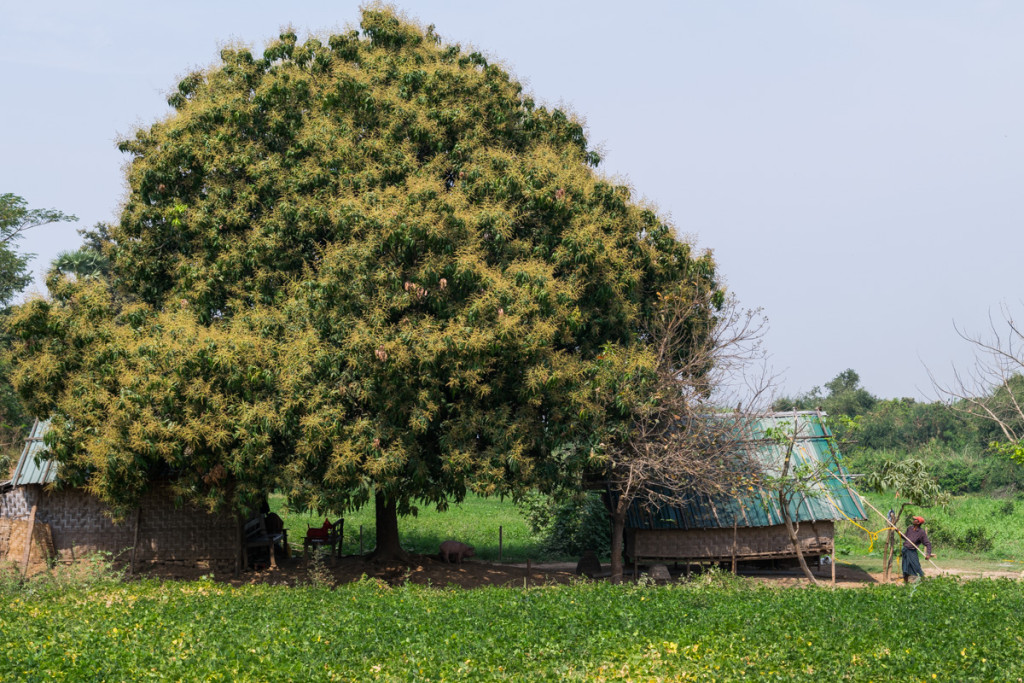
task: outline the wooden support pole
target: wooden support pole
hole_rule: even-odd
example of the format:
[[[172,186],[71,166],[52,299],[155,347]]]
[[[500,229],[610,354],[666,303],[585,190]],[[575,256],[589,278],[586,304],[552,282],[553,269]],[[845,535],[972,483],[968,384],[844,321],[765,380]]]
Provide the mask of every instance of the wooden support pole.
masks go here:
[[[237,542],[235,568],[235,578],[239,578],[242,570],[247,567],[247,553],[245,548],[244,529],[244,523],[240,515],[236,514],[237,526]]]
[[[736,558],[737,544],[737,522],[738,521],[734,520],[733,532],[732,557],[732,574],[735,575],[737,574],[737,562]]]
[[[336,550],[336,559],[343,556],[344,528],[344,518],[342,518],[336,522],[336,525],[340,525],[339,533]]]
[[[134,519],[133,542],[130,556],[129,571],[129,575],[134,575],[136,570],[136,557],[139,538],[139,532],[141,508],[137,507],[135,511]]]
[[[499,525],[499,562],[503,562],[503,526]]]
[[[833,538],[833,544],[831,558],[831,580],[833,587],[836,582],[836,553],[835,542]]]
[[[27,535],[23,559],[22,575],[27,577],[31,551],[33,543],[35,521],[38,503],[38,493],[37,497],[33,504],[28,522]]]

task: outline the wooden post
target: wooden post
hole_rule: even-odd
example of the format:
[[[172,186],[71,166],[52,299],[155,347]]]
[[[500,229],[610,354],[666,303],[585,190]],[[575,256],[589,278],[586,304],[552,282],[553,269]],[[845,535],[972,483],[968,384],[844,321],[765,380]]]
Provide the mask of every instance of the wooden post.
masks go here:
[[[336,560],[343,556],[344,527],[344,518],[342,518],[336,522],[336,526],[340,524],[340,528],[338,538],[336,549]]]
[[[136,556],[139,537],[139,532],[141,507],[137,507],[135,512],[134,519],[133,542],[130,558],[129,573],[130,575],[134,575],[136,570]]]
[[[499,525],[499,562],[503,562],[503,526]]]
[[[527,569],[526,576],[524,579],[524,587],[526,587],[527,582],[531,574],[532,570],[532,562],[528,557],[527,562]]]
[[[240,515],[236,513],[237,527],[237,542],[235,568],[235,578],[240,577],[241,572],[247,565],[247,556],[244,539],[244,523]]]
[[[364,551],[363,532],[363,525],[360,525],[359,530],[359,555],[363,555]]]
[[[27,536],[23,560],[22,574],[27,577],[27,574],[30,561],[30,555],[33,542],[35,520],[36,516],[38,501],[38,496],[42,493],[37,493],[36,499],[33,503],[28,522]]]
[[[737,574],[737,562],[736,558],[737,542],[737,522],[738,521],[734,520],[732,552],[732,574],[735,575]]]
[[[833,545],[831,557],[831,580],[833,587],[836,582],[836,554],[835,541],[833,537]]]

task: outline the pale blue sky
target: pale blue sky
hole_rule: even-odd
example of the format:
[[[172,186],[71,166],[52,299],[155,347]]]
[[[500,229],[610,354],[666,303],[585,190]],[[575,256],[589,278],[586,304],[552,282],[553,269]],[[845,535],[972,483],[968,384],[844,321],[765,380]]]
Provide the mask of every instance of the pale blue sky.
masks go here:
[[[624,178],[698,245],[713,249],[729,286],[747,306],[763,307],[771,322],[767,346],[790,394],[823,383],[848,366],[858,370],[868,390],[885,397],[931,395],[925,363],[944,379],[951,363],[967,364],[970,349],[954,334],[953,322],[980,332],[1002,302],[1022,307],[1020,261],[1024,252],[1024,90],[1024,3],[915,1],[635,2],[448,1],[399,3],[410,16],[434,25],[447,41],[473,45],[514,72],[542,102],[566,105],[587,121],[591,141],[605,151],[604,173]],[[122,163],[114,139],[169,113],[165,98],[181,74],[215,62],[221,44],[238,41],[259,48],[289,23],[300,32],[328,32],[359,20],[357,2],[0,2],[0,63],[4,84],[0,120],[0,191],[23,195],[31,205],[77,213],[85,226],[115,219],[124,191]],[[74,225],[41,228],[23,243],[42,271],[57,252],[79,244]]]

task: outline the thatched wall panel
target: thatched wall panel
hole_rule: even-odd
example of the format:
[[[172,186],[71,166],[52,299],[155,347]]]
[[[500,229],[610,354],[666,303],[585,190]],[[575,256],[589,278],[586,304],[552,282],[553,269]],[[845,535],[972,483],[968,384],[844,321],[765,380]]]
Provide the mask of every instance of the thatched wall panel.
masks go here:
[[[664,530],[628,529],[626,533],[627,555],[632,558],[650,559],[709,561],[719,561],[730,560],[735,553],[736,560],[776,559],[796,557],[784,525],[764,527],[744,527],[720,529]],[[798,532],[801,549],[807,555],[821,555],[831,553],[833,544],[834,524],[830,520],[813,523],[801,523]]]

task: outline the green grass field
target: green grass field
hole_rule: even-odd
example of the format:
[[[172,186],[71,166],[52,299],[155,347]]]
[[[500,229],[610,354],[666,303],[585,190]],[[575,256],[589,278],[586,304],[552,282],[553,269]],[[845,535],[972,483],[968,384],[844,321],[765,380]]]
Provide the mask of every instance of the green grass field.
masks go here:
[[[0,586],[0,680],[201,680],[205,681],[452,680],[767,680],[940,681],[1015,680],[1024,675],[1024,585],[1017,582],[930,580],[912,588],[890,585],[851,590],[764,588],[723,576],[705,575],[704,580],[661,587],[599,583],[528,588],[442,589],[407,586],[395,589],[372,579],[331,589],[259,585],[236,588],[207,581],[185,583],[105,582],[62,588]]]
[[[947,507],[919,508],[903,515],[923,514],[936,553],[943,560],[955,560],[959,562],[985,561],[991,564],[1002,564],[1024,570],[1024,502],[1012,499],[996,499],[981,495],[956,496]],[[871,549],[870,535],[848,521],[837,524],[837,550],[846,557],[859,557],[865,560],[876,558],[880,561],[884,544],[883,534]],[[867,499],[884,514],[896,501],[888,496],[868,493]],[[885,527],[884,519],[869,510],[869,520],[859,524],[872,531],[879,531]]]
[[[502,535],[502,560],[508,562],[524,562],[528,559],[541,559],[540,542],[532,534],[520,510],[509,500],[489,499],[470,494],[463,503],[451,506],[447,512],[438,512],[432,507],[421,508],[417,516],[400,517],[399,526],[403,548],[413,552],[427,554],[437,553],[441,542],[448,539],[456,539],[475,546],[477,558],[496,562],[499,558],[499,527]],[[374,547],[375,523],[373,506],[369,505],[355,512],[345,515],[343,554],[357,554],[360,548],[359,536],[361,526],[364,552]],[[326,517],[306,512],[288,511],[283,495],[273,495],[270,501],[271,508],[281,515],[287,529],[290,542],[300,547],[308,526],[320,526]]]

